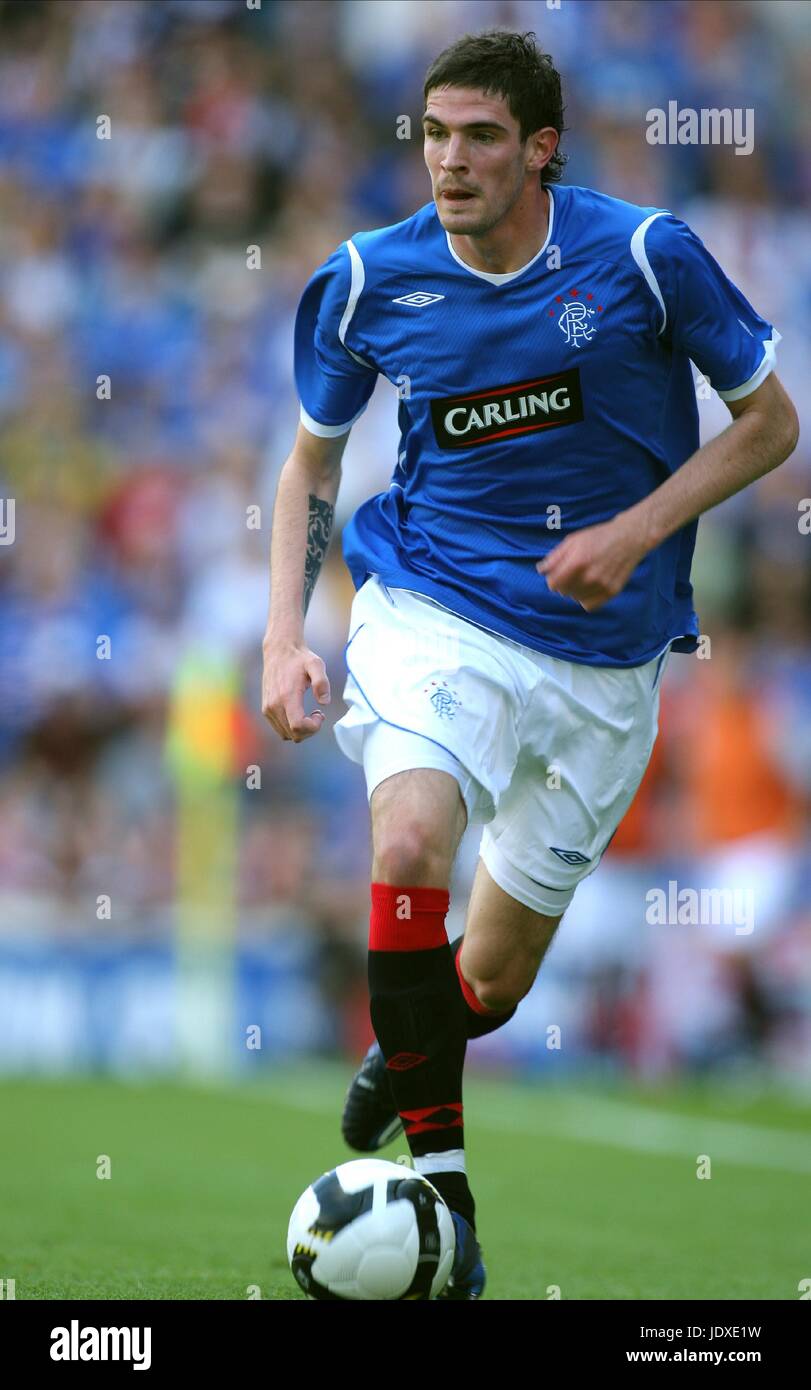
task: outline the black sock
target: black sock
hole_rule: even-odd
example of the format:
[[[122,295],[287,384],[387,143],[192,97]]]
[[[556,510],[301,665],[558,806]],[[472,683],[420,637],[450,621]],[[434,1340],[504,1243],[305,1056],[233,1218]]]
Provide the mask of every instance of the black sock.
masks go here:
[[[449,901],[448,890],[421,887],[407,888],[373,882],[368,961],[371,1022],[387,1064],[391,1088],[417,1170],[428,1178],[451,1208],[464,1216],[475,1230],[475,1206],[464,1169],[464,1142],[462,1077],[467,1041],[464,1003],[444,923]]]
[[[475,1204],[465,1173],[456,1171],[446,1172],[439,1171],[424,1174],[433,1186],[437,1189],[449,1208],[461,1214],[476,1233],[475,1217]]]

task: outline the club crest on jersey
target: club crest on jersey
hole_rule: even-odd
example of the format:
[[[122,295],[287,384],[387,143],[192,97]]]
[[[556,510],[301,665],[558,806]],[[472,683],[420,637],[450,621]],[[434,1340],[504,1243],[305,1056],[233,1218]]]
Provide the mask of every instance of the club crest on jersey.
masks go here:
[[[436,681],[432,681],[430,686],[424,688],[424,693],[430,694],[430,701],[438,717],[442,719],[453,719],[457,708],[463,703],[457,698],[456,692],[451,689],[445,680],[440,686]]]
[[[431,401],[431,414],[437,443],[444,449],[461,449],[510,437],[583,421],[583,411],[579,369],[574,369],[517,383],[498,386],[453,397]]]
[[[592,306],[585,301],[593,299],[590,293],[581,299],[576,297],[579,292],[575,289],[570,292],[572,297],[565,301],[562,296],[556,296],[557,302],[564,305],[556,322],[570,346],[578,347],[589,341],[596,333],[596,314],[602,311],[602,305]],[[550,308],[549,315],[554,317],[555,309]]]
[[[392,299],[392,303],[408,305],[414,307],[423,307],[427,305],[432,304],[445,298],[444,295],[426,292],[415,291],[407,295]]]

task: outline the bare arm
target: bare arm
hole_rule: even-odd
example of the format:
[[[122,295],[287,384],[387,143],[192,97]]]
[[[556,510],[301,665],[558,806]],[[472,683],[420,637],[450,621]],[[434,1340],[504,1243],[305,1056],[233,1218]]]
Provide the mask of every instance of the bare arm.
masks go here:
[[[303,693],[311,683],[317,701],[328,703],[331,694],[323,661],[304,643],[304,619],[330,541],[341,474],[341,460],[350,432],[329,440],[313,435],[300,423],[292,451],[282,469],[277,490],[271,542],[271,587],[269,617],[263,641],[264,666],[262,712],[282,738],[297,742],[319,730],[324,718],[320,710],[307,717],[303,711]]]
[[[741,490],[780,464],[794,451],[800,433],[797,412],[773,371],[755,391],[739,401],[726,402],[734,420],[723,432],[697,450],[673,475],[643,500],[614,517],[611,521],[573,533],[536,565],[538,572],[546,576],[550,590],[575,598],[587,612],[595,610],[621,591],[643,557],[692,519]]]

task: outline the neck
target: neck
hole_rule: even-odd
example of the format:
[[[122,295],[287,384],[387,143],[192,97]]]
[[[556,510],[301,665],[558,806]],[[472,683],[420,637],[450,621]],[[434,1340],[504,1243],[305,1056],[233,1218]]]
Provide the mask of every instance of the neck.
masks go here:
[[[480,235],[450,234],[451,243],[456,254],[473,268],[492,274],[501,274],[519,270],[535,256],[543,245],[547,235],[549,222],[550,198],[547,190],[536,184],[532,189],[523,193],[506,217],[490,230]]]

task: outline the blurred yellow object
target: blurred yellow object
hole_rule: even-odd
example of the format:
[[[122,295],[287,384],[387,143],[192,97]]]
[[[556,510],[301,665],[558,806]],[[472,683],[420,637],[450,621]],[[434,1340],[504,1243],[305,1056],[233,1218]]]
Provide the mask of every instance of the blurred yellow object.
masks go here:
[[[202,645],[187,648],[179,663],[170,699],[166,752],[167,761],[178,782],[203,786],[219,783],[230,778],[236,770],[239,726],[239,673],[236,665],[230,658]]]
[[[165,757],[174,775],[176,790],[176,855],[177,1042],[179,1067],[194,1075],[227,1077],[233,1068],[234,990],[234,942],[236,923],[236,875],[238,824],[238,797],[235,778],[238,762],[239,732],[239,670],[227,656],[203,644],[189,645],[180,658],[171,695]]]

